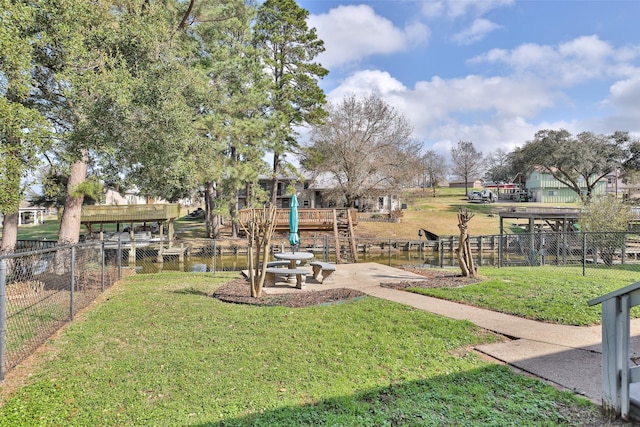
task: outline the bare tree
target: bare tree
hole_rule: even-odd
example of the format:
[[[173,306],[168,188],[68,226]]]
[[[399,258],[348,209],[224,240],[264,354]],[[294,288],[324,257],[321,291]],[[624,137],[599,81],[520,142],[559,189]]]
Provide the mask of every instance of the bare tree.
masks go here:
[[[351,95],[327,107],[328,115],[323,124],[314,127],[310,145],[305,152],[305,157],[302,162],[306,169],[328,173],[336,183],[337,191],[333,200],[344,201],[350,207],[355,206],[355,200],[378,196],[399,190],[414,179],[420,168],[419,144],[411,140],[412,127],[406,118],[377,94],[371,94],[364,97]]]
[[[513,171],[510,153],[501,148],[499,148],[486,157],[487,170],[485,176],[488,179],[494,182],[511,182],[515,175]]]
[[[423,187],[428,185],[432,190],[433,197],[436,197],[436,189],[439,181],[446,179],[446,166],[444,157],[431,150],[424,152],[421,158],[421,165],[423,177]]]
[[[451,152],[452,162],[452,171],[454,175],[465,181],[465,194],[468,194],[468,185],[469,179],[475,179],[482,175],[484,168],[483,157],[482,153],[476,150],[472,142],[464,141],[459,141],[456,148],[453,148]]]
[[[267,263],[269,254],[271,238],[275,229],[276,223],[276,207],[272,205],[261,210],[255,209],[251,211],[251,216],[246,224],[240,223],[248,237],[249,242],[248,251],[248,266],[252,297],[261,297],[266,273]]]

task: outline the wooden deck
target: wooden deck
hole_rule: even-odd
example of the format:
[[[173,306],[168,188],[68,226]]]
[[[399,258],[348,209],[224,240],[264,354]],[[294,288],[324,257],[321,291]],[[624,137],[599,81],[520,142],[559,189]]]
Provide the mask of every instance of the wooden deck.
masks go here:
[[[298,210],[299,224],[298,231],[329,231],[334,230],[334,218],[336,218],[337,222],[347,224],[347,209],[315,209],[303,208]],[[276,231],[280,232],[289,230],[289,217],[290,209],[285,208],[276,210]],[[247,223],[252,209],[244,209],[239,212],[239,221],[242,223]],[[351,216],[352,225],[356,226],[358,222],[358,212],[354,209],[348,209]]]

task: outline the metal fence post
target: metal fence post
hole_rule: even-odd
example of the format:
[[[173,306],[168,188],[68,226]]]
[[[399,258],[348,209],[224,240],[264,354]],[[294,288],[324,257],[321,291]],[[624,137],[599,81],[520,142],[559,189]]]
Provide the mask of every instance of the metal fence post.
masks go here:
[[[583,253],[582,260],[582,270],[583,276],[586,276],[586,272],[587,254],[587,235],[584,231],[582,234],[583,239],[582,246],[582,255]]]
[[[391,266],[391,239],[389,239],[388,242],[388,265]]]
[[[102,240],[101,243],[101,272],[101,292],[103,292],[104,294],[105,288],[105,253],[104,240]]]
[[[122,244],[120,236],[119,236],[118,240],[117,255],[117,262],[118,280],[122,280]]]
[[[328,235],[325,235],[324,238],[323,246],[324,262],[329,262],[329,239]]]
[[[0,261],[0,382],[4,380],[5,355],[6,349],[6,277],[7,263],[6,258],[2,258]]]
[[[216,259],[217,253],[217,241],[215,238],[213,241],[213,264],[212,269],[213,267],[213,273],[215,274],[217,270],[216,261],[217,263],[217,257]]]
[[[75,287],[75,261],[76,249],[75,245],[71,247],[71,256],[70,279],[70,319],[73,320],[74,318],[74,309]]]

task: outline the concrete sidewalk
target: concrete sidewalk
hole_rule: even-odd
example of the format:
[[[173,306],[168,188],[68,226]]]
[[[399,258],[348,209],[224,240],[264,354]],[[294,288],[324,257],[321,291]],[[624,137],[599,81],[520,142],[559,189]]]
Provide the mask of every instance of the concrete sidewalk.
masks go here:
[[[303,291],[287,285],[264,289],[266,293],[295,292],[305,292],[339,287],[356,289],[373,296],[404,304],[439,315],[460,320],[467,320],[483,328],[505,336],[509,339],[504,342],[477,346],[476,350],[527,373],[584,396],[597,404],[601,403],[602,390],[601,365],[601,326],[581,327],[551,324],[529,320],[509,315],[380,286],[380,283],[412,280],[421,281],[425,277],[402,270],[375,263],[339,264],[333,283],[319,284],[310,277]],[[631,352],[633,358],[640,356],[640,319],[631,321]]]

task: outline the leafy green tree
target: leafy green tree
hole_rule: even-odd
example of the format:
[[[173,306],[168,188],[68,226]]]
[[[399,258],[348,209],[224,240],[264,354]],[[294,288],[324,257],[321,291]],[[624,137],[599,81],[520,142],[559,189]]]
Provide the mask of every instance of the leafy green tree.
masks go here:
[[[303,165],[309,170],[328,173],[337,185],[335,191],[330,197],[337,203],[352,207],[358,199],[362,201],[368,198],[399,191],[406,184],[414,180],[420,164],[418,144],[411,140],[412,128],[407,118],[390,105],[377,94],[361,97],[350,95],[339,102],[329,104],[327,108],[328,114],[326,120],[320,125],[314,127],[311,139],[311,144],[307,149]]]
[[[582,211],[579,219],[579,223],[581,230],[587,233],[588,245],[592,248],[599,252],[602,259],[607,266],[613,265],[615,254],[623,250],[625,246],[625,234],[633,217],[628,205],[618,198],[606,196],[592,198]]]
[[[204,138],[197,133],[193,124],[200,100],[199,95],[207,83],[194,70],[190,61],[196,44],[187,31],[188,9],[194,4],[135,1],[124,4],[104,2],[96,4],[73,0],[64,3],[42,2],[39,11],[39,25],[41,37],[35,47],[39,55],[36,77],[39,83],[38,103],[56,129],[58,160],[68,165],[69,175],[67,194],[58,241],[72,244],[78,240],[80,212],[85,193],[91,186],[84,185],[88,166],[97,160],[107,161],[94,171],[116,171],[130,183],[135,183],[144,194],[163,197],[171,201],[192,193],[198,184],[193,172]]]
[[[84,185],[87,173],[87,167],[94,151],[99,152],[113,142],[115,123],[109,123],[116,100],[128,99],[129,73],[123,65],[124,61],[120,53],[109,49],[113,34],[119,27],[116,21],[121,17],[108,2],[94,4],[79,0],[63,1],[37,1],[35,27],[38,35],[33,44],[34,69],[32,73],[37,85],[37,90],[31,94],[33,102],[47,118],[55,133],[53,150],[58,154],[58,159],[68,166],[69,171],[65,205],[59,232],[59,243],[76,243],[79,239],[81,206],[88,186]]]
[[[482,175],[484,168],[483,156],[482,153],[476,150],[472,142],[466,141],[459,141],[456,147],[451,149],[452,171],[453,175],[465,181],[465,194],[468,194],[468,184],[470,179],[476,179]]]
[[[588,203],[598,182],[608,174],[620,167],[627,154],[626,147],[629,136],[622,132],[617,132],[612,135],[597,135],[591,132],[582,132],[575,137],[565,129],[559,130],[542,130],[536,133],[534,140],[528,142],[522,147],[516,149],[513,154],[514,168],[526,174],[537,168],[546,172],[575,192],[584,203]]]
[[[33,64],[32,46],[37,37],[34,27],[36,8],[31,3],[0,0],[0,187],[0,211],[3,215],[3,229],[0,253],[12,252],[16,247],[19,205],[24,193],[21,181],[37,164],[37,154],[42,151],[47,141],[44,118],[27,102],[27,98],[34,89],[30,76]]]
[[[270,119],[270,148],[273,154],[272,173],[272,205],[276,202],[278,174],[287,171],[286,154],[297,151],[299,147],[296,141],[295,127],[310,124],[318,124],[325,114],[322,106],[325,102],[325,96],[317,81],[327,75],[328,70],[313,61],[324,49],[324,44],[316,35],[315,29],[309,29],[306,23],[308,11],[298,6],[295,0],[267,0],[258,8],[258,15],[254,27],[254,41],[257,48],[264,52],[262,59],[272,83],[268,89],[269,101],[266,112]]]
[[[269,82],[264,72],[252,39],[251,24],[256,11],[252,4],[236,1],[237,6],[230,18],[217,20],[215,25],[210,26],[201,39],[209,55],[202,65],[210,80],[209,91],[211,107],[199,120],[199,124],[210,138],[210,155],[201,165],[205,191],[207,235],[212,238],[219,237],[219,227],[222,215],[230,214],[232,221],[232,236],[238,236],[237,213],[239,209],[239,193],[244,190],[249,197],[258,180],[258,174],[267,172],[264,156],[267,118],[263,113],[263,108],[267,101],[267,86]]]

